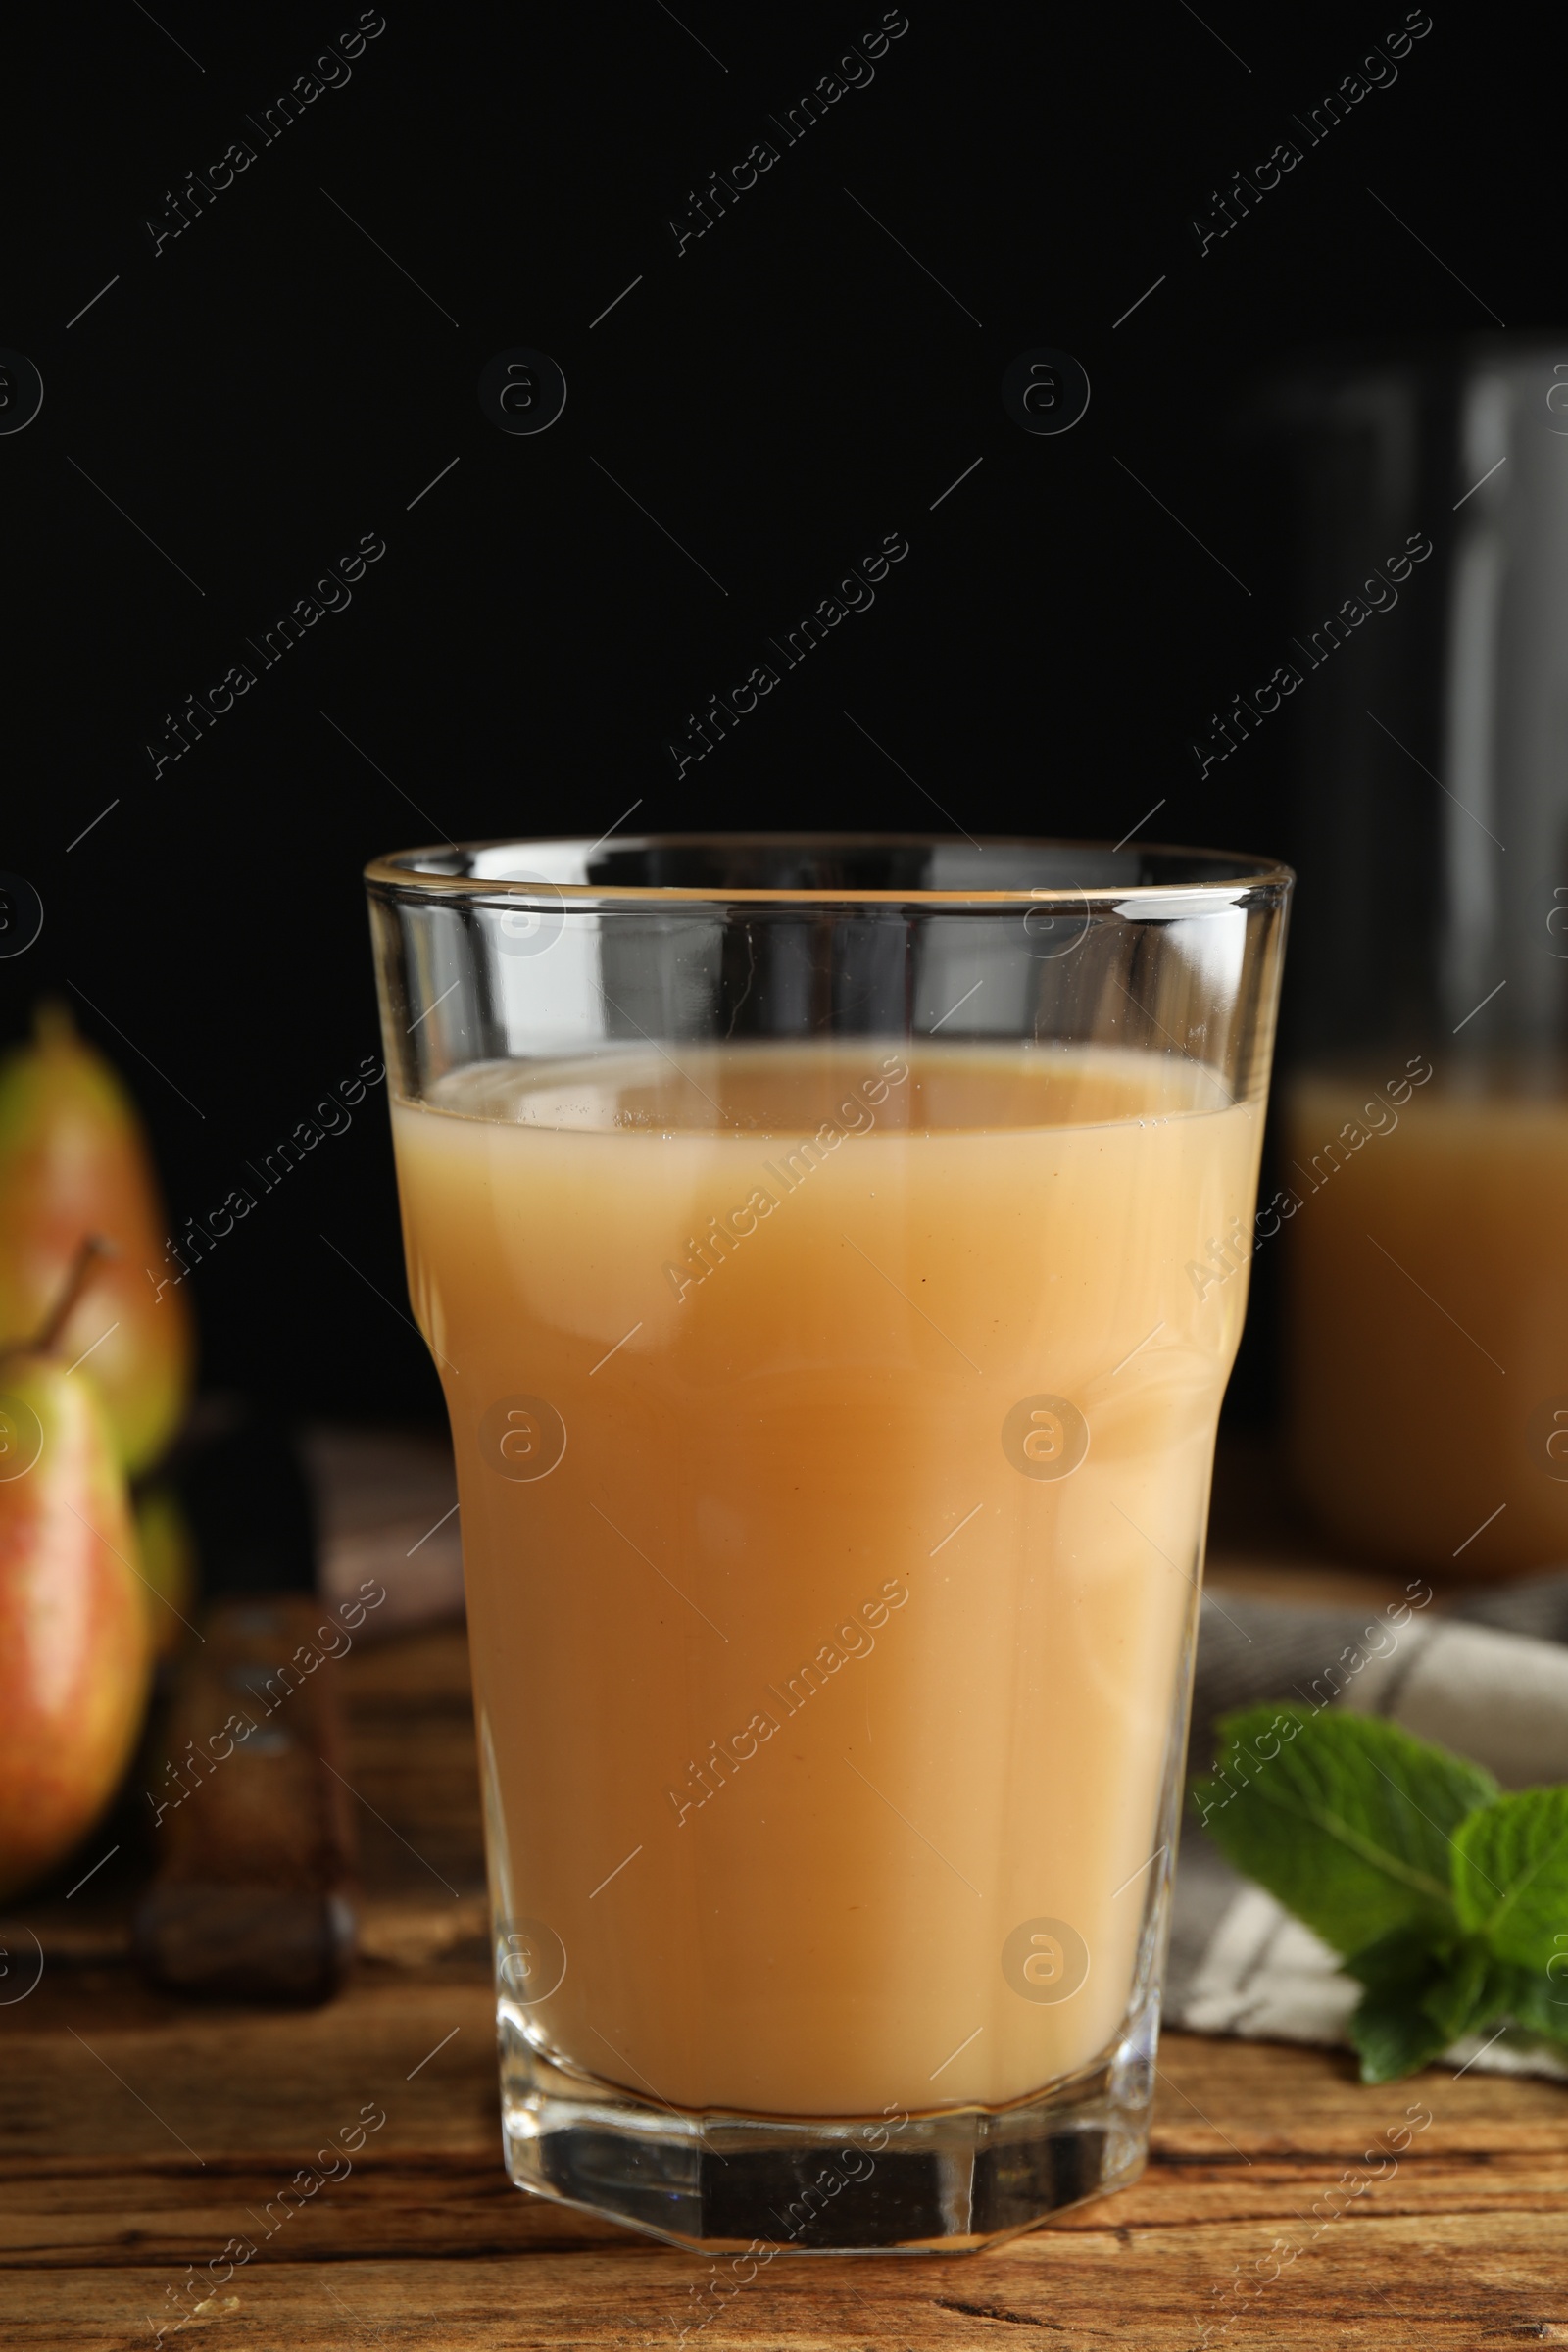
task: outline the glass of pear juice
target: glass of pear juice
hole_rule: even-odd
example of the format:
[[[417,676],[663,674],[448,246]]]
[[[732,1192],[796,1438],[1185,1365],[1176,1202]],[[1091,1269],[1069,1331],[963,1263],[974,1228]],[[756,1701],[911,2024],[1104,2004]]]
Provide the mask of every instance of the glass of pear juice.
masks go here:
[[[1242,1327],[1247,1278],[1198,1280],[1214,1240],[1252,1215],[1291,875],[1270,861],[1216,853],[1013,840],[733,836],[490,843],[384,857],[368,869],[410,1291],[444,1388],[456,1448],[491,1893],[505,2162],[520,2186],[752,2267],[777,2253],[973,2250],[1136,2177],[1144,2162],[1215,1421]]]

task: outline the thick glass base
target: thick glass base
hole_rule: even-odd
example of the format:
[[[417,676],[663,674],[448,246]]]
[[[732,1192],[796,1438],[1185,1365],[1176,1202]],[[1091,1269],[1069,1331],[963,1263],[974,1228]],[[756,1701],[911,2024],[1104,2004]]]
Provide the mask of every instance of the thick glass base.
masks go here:
[[[1137,2179],[1146,2161],[1158,2010],[1152,2003],[1102,2062],[1029,2098],[996,2109],[972,2107],[911,2114],[895,2105],[877,2117],[825,2120],[684,2112],[656,2104],[555,2063],[529,2042],[504,2003],[501,2016],[503,2122],[507,2168],[516,2185],[709,2255],[951,2253],[976,2251]]]

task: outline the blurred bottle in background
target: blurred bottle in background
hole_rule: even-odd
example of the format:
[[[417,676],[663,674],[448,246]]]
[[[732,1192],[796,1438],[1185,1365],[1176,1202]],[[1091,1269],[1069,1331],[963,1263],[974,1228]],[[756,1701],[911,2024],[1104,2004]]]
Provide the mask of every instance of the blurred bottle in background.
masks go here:
[[[1282,1118],[1288,1448],[1294,1479],[1325,1527],[1354,1550],[1474,1578],[1568,1561],[1568,344],[1494,336],[1436,355],[1323,363],[1295,370],[1274,392],[1299,499],[1298,637],[1292,854],[1301,872]]]

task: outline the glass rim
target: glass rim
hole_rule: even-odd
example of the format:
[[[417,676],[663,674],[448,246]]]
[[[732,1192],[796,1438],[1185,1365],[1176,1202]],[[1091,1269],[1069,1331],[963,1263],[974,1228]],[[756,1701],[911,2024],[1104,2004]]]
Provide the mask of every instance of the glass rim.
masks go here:
[[[1105,904],[1219,899],[1234,906],[1238,891],[1285,900],[1297,879],[1294,870],[1278,858],[1188,845],[1108,843],[1075,836],[964,836],[981,855],[986,850],[1090,853],[1181,864],[1202,859],[1227,870],[1199,879],[1138,879],[1002,887],[847,887],[802,883],[775,887],[715,883],[556,882],[543,877],[461,874],[420,862],[475,853],[581,852],[585,857],[608,845],[609,836],[591,843],[583,836],[503,836],[382,854],[367,863],[363,875],[370,894],[396,899],[526,900],[542,896],[589,910],[600,906],[669,907],[683,905],[1010,906],[1056,902]],[[954,849],[961,838],[951,834],[792,831],[698,831],[614,836],[615,851],[681,849]]]

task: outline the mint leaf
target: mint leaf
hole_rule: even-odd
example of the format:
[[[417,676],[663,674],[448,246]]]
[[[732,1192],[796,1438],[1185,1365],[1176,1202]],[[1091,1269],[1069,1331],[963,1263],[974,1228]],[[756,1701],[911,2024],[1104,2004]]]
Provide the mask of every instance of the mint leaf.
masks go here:
[[[1420,2070],[1442,2054],[1451,2038],[1401,1986],[1386,1985],[1365,1992],[1350,2021],[1349,2034],[1361,2059],[1360,2079],[1367,2083],[1389,2082]]]
[[[1199,1812],[1224,1853],[1342,1954],[1345,1971],[1366,1988],[1349,2025],[1365,2082],[1389,2082],[1428,2064],[1463,2036],[1508,2018],[1525,2034],[1568,2047],[1568,1786],[1502,1794],[1486,1771],[1377,1719],[1289,1705],[1250,1709],[1224,1719],[1214,1772],[1194,1784]]]
[[[1408,1986],[1418,1978],[1423,1984],[1435,1961],[1433,1936],[1429,1926],[1396,1928],[1366,1946],[1344,1957],[1343,1971],[1373,1990],[1396,1986]]]
[[[1568,2042],[1568,1788],[1555,1787],[1501,1796],[1476,1813],[1455,1836],[1454,1887],[1458,1915],[1509,1968],[1508,2011],[1526,2032],[1558,2043]]]
[[[1556,1977],[1568,1977],[1568,1786],[1532,1789],[1499,1797],[1474,1814],[1455,1835],[1454,1900],[1463,1926],[1483,1936],[1498,1956],[1544,1976],[1556,1958]],[[1559,1989],[1568,2001],[1568,1983]]]
[[[1346,1972],[1361,1981],[1368,1988],[1351,2021],[1349,2034],[1361,2055],[1363,2082],[1390,2082],[1426,2064],[1468,2032],[1478,2031],[1508,2010],[1515,1972],[1494,1960],[1477,1937],[1433,1936],[1419,1928],[1396,1931],[1345,1962]]]
[[[1204,1825],[1234,1865],[1256,1880],[1340,1953],[1355,1954],[1401,1930],[1417,1930],[1426,1944],[1457,1940],[1460,1925],[1450,1893],[1452,1839],[1462,1821],[1498,1794],[1491,1774],[1378,1719],[1289,1705],[1249,1709],[1223,1719],[1215,1771],[1196,1784],[1194,1793]]]
[[[1511,1972],[1498,1967],[1483,1944],[1468,1940],[1446,1955],[1421,1998],[1421,2008],[1443,2034],[1445,2046],[1490,2022],[1498,2012],[1511,1980]]]
[[[1509,2015],[1525,2033],[1559,2044],[1568,2043],[1568,1984],[1558,1984],[1540,1973],[1515,1968],[1511,1970],[1504,2004]]]

